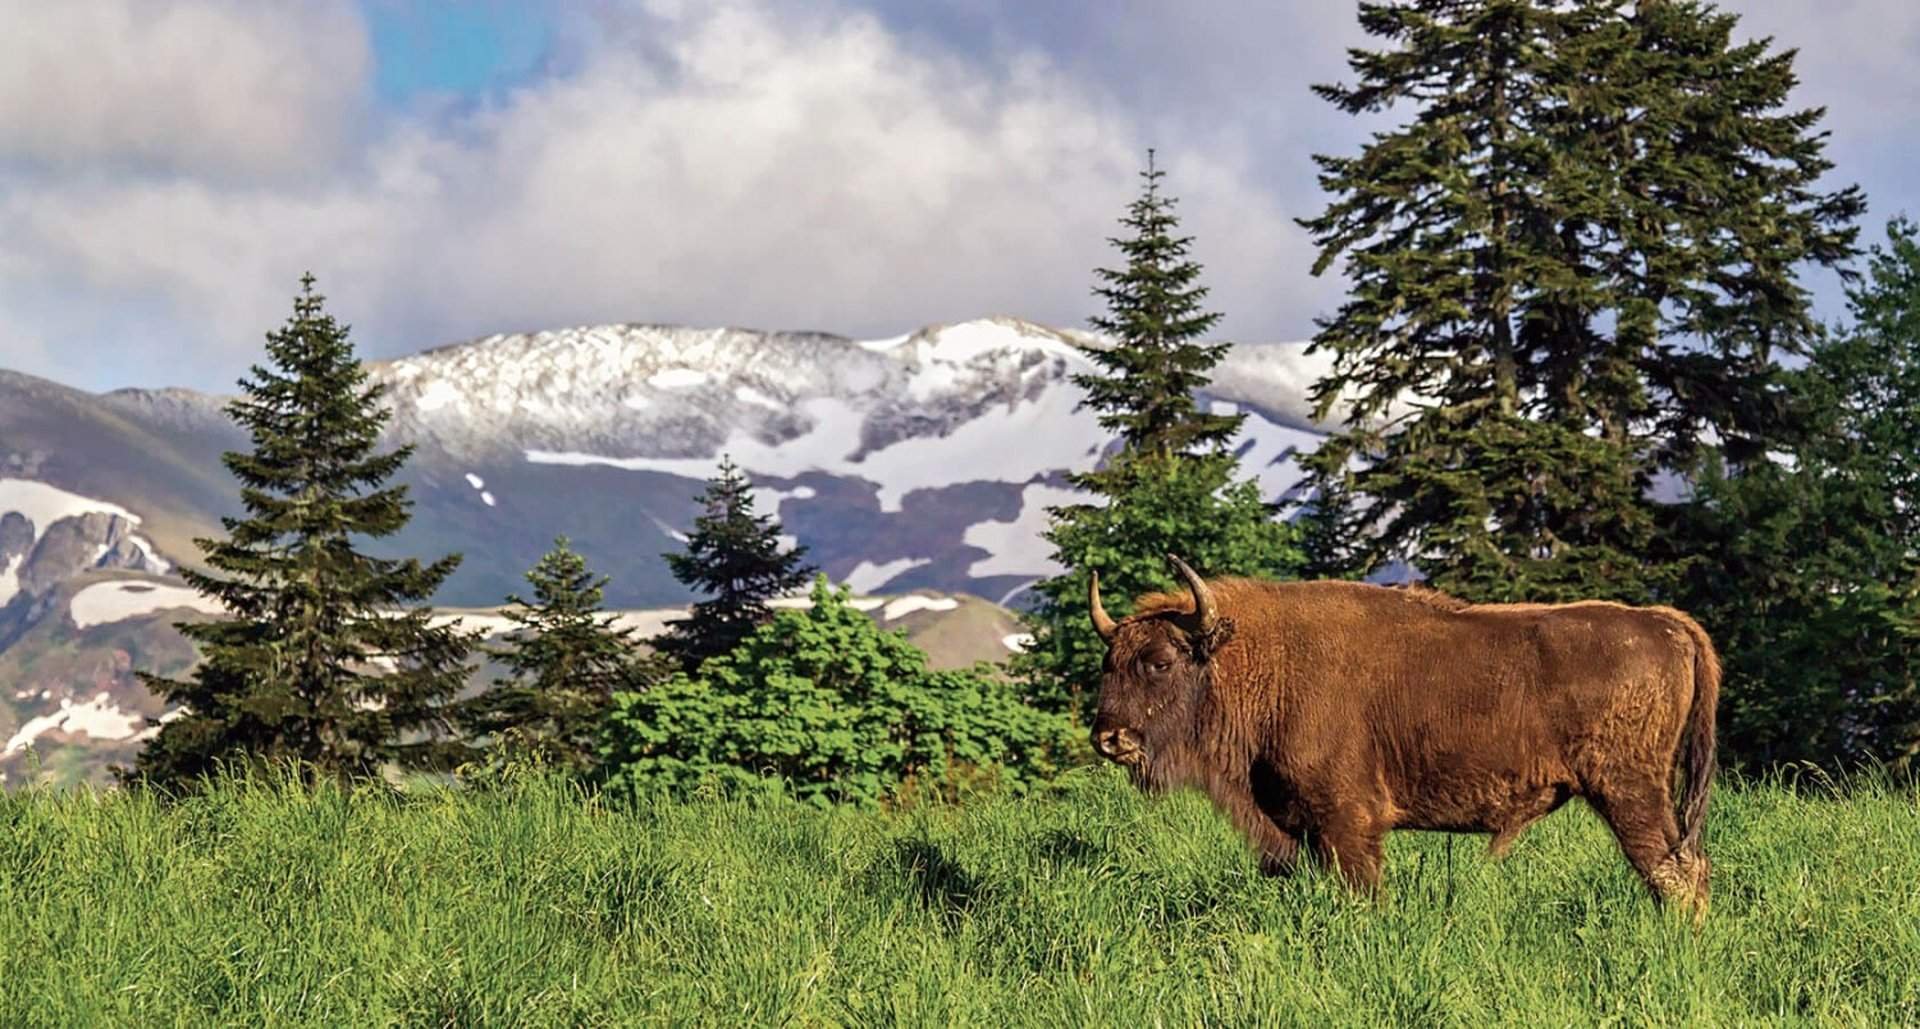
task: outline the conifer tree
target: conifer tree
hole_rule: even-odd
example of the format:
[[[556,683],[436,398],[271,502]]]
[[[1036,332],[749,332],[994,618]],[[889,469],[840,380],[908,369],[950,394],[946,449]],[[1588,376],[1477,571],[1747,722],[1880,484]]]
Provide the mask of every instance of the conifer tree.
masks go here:
[[[601,734],[616,691],[642,690],[667,671],[640,652],[632,630],[619,628],[602,607],[607,576],[595,576],[563,535],[525,576],[533,591],[531,599],[510,594],[504,615],[516,625],[503,646],[486,649],[509,670],[490,690],[462,703],[459,720],[471,736],[483,740],[496,757],[532,755],[552,766],[583,774],[595,767]]]
[[[327,314],[308,274],[287,325],[267,336],[268,366],[255,365],[227,410],[251,434],[252,451],[226,453],[224,463],[240,481],[245,517],[223,519],[226,538],[196,540],[211,571],[182,570],[188,583],[232,612],[229,620],[179,626],[200,647],[202,661],[185,681],[143,676],[153,691],[183,708],[184,715],[163,725],[124,778],[181,788],[221,767],[297,762],[305,775],[346,779],[377,774],[388,764],[403,769],[443,769],[465,752],[448,733],[448,704],[465,682],[471,638],[454,626],[433,626],[427,600],[459,564],[457,554],[431,562],[373,557],[356,548],[360,539],[395,535],[411,516],[406,486],[387,484],[409,458],[410,448],[375,452],[388,413],[353,352],[346,327]]]
[[[675,578],[706,597],[693,603],[690,617],[668,623],[669,630],[653,642],[658,651],[675,659],[691,675],[707,658],[728,652],[771,615],[766,601],[802,588],[816,569],[804,563],[805,546],[783,550],[774,516],[754,513],[750,482],[724,454],[719,470],[699,497],[704,513],[697,517],[684,553],[664,555]]]
[[[1275,507],[1263,501],[1254,481],[1235,481],[1239,464],[1228,448],[1246,416],[1201,412],[1193,393],[1206,385],[1229,344],[1199,342],[1221,316],[1202,309],[1201,266],[1187,257],[1192,238],[1179,235],[1173,199],[1160,193],[1161,173],[1150,150],[1142,193],[1120,222],[1130,233],[1109,241],[1128,259],[1121,270],[1096,269],[1107,311],[1089,322],[1111,338],[1111,346],[1082,348],[1099,370],[1074,377],[1103,426],[1119,435],[1120,449],[1105,466],[1069,478],[1094,501],[1052,508],[1048,539],[1067,573],[1035,584],[1038,601],[1025,618],[1035,640],[1013,663],[1035,702],[1049,709],[1086,716],[1106,646],[1090,628],[1087,575],[1098,570],[1110,609],[1123,615],[1136,595],[1176,585],[1164,556],[1176,552],[1205,573],[1289,577],[1298,571],[1302,557],[1294,527],[1278,520]]]
[[[1715,464],[1699,481],[1697,502],[1689,507],[1689,538],[1710,545],[1714,558],[1694,565],[1680,601],[1714,633],[1727,662],[1721,740],[1731,759],[1756,770],[1802,761],[1842,772],[1880,762],[1911,766],[1920,761],[1920,234],[1911,222],[1897,219],[1888,226],[1886,244],[1873,248],[1865,281],[1847,290],[1852,324],[1816,345],[1809,363],[1788,378],[1811,430],[1789,453]]]
[[[1304,222],[1321,248],[1316,275],[1342,260],[1353,289],[1313,341],[1334,363],[1312,394],[1321,417],[1342,406],[1345,426],[1310,461],[1320,514],[1318,570],[1367,570],[1395,557],[1408,559],[1444,588],[1478,599],[1644,598],[1671,590],[1678,569],[1659,560],[1660,513],[1646,495],[1656,473],[1688,470],[1708,437],[1739,461],[1795,433],[1773,358],[1804,350],[1817,331],[1794,267],[1848,258],[1862,201],[1857,189],[1820,193],[1815,183],[1828,169],[1817,110],[1788,110],[1793,55],[1730,40],[1738,18],[1689,0],[1409,0],[1361,4],[1360,24],[1389,47],[1352,54],[1357,84],[1317,86],[1316,93],[1354,115],[1410,105],[1411,119],[1372,138],[1356,157],[1316,157],[1331,204]]]
[[[1112,345],[1080,347],[1099,370],[1072,377],[1085,394],[1083,405],[1099,412],[1099,425],[1118,435],[1128,452],[1162,458],[1224,448],[1239,429],[1244,416],[1199,412],[1193,394],[1210,380],[1209,372],[1225,355],[1229,344],[1198,342],[1218,321],[1221,315],[1201,309],[1208,290],[1198,282],[1202,266],[1188,257],[1192,238],[1179,236],[1173,198],[1160,194],[1161,172],[1150,148],[1142,192],[1119,223],[1131,234],[1108,240],[1127,259],[1124,269],[1095,269],[1100,285],[1093,292],[1105,301],[1108,313],[1090,318],[1090,325],[1110,337]]]

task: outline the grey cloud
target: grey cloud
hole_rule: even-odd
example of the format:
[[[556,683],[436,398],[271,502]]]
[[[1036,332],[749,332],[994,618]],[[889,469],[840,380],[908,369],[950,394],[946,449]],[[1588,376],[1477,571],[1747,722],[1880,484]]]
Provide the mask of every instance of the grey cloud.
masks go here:
[[[0,159],[25,169],[194,174],[218,179],[294,173],[329,163],[352,131],[369,64],[366,39],[356,15],[344,2],[287,0],[188,0],[163,4],[147,0],[0,0]]]

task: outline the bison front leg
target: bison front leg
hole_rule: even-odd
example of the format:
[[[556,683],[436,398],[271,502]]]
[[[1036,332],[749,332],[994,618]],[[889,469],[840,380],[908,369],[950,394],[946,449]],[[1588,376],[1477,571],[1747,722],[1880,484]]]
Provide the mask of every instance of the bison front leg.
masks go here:
[[[1324,867],[1336,868],[1350,888],[1369,896],[1377,896],[1380,889],[1384,860],[1384,831],[1362,820],[1350,819],[1329,825],[1312,835],[1315,857]]]
[[[1271,877],[1289,877],[1295,869],[1300,843],[1298,838],[1267,821],[1265,829],[1254,842],[1259,854],[1259,866],[1261,874]]]
[[[1277,877],[1290,875],[1294,869],[1301,844],[1299,838],[1276,823],[1250,793],[1222,791],[1216,797],[1216,803],[1257,852],[1260,871],[1263,875]]]

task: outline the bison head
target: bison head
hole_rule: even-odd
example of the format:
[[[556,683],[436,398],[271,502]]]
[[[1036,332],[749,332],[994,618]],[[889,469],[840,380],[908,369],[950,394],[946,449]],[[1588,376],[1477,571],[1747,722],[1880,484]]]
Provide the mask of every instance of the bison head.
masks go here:
[[[1178,784],[1183,754],[1197,732],[1200,706],[1211,683],[1210,659],[1233,633],[1233,621],[1220,616],[1212,592],[1202,578],[1176,556],[1167,556],[1193,594],[1194,610],[1153,609],[1116,622],[1101,604],[1097,572],[1090,581],[1090,610],[1094,628],[1108,645],[1092,732],[1093,746],[1104,756],[1127,767],[1138,785],[1153,792]]]

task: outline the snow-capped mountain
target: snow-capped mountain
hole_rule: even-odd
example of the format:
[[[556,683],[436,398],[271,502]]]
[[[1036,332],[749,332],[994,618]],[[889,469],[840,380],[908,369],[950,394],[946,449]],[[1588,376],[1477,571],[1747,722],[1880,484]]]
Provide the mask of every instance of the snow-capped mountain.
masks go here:
[[[614,574],[614,592],[627,602],[654,603],[679,599],[658,557],[691,521],[691,498],[726,453],[755,479],[763,510],[773,510],[829,573],[864,590],[936,588],[1007,602],[1034,578],[1054,572],[1041,532],[1047,507],[1069,500],[1063,475],[1095,465],[1106,437],[1070,377],[1092,367],[1075,344],[1100,343],[1088,334],[999,318],[935,327],[884,340],[853,340],[833,335],[627,325],[492,336],[370,366],[392,406],[391,438],[420,448],[409,474],[421,504],[408,544],[464,551],[469,563],[448,587],[454,603],[494,602],[558,532],[570,534]],[[1299,478],[1291,454],[1318,442],[1305,397],[1324,364],[1297,344],[1240,344],[1219,367],[1206,401],[1249,413],[1240,445],[1244,469],[1277,498]],[[175,391],[121,391],[105,398],[119,410],[180,430],[215,435],[226,426],[218,398]]]

